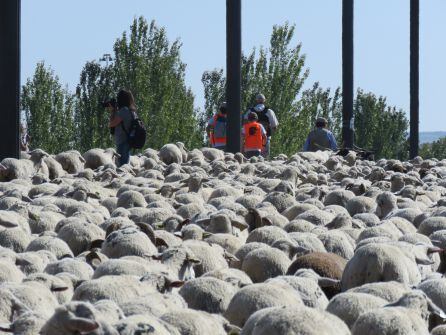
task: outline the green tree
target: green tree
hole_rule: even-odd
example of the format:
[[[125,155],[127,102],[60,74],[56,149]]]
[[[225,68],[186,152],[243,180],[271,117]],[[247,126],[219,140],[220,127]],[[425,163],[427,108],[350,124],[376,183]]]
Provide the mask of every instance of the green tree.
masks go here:
[[[392,158],[407,159],[408,155],[407,137],[408,121],[403,110],[388,105],[385,97],[378,97],[372,93],[366,93],[359,89],[356,96],[354,107],[354,115],[355,139],[356,145],[362,148],[373,150],[376,158]]]
[[[154,20],[149,25],[145,19],[141,17],[134,20],[129,33],[124,32],[121,38],[117,40],[114,46],[115,59],[113,71],[116,76],[115,87],[124,87],[131,90],[135,98],[139,115],[146,123],[148,128],[148,146],[157,148],[168,142],[184,141],[187,146],[201,145],[200,135],[198,131],[198,124],[197,113],[194,107],[194,96],[189,88],[185,84],[185,73],[186,65],[181,61],[180,56],[181,43],[177,40],[172,43],[168,41],[165,29],[156,27]]]
[[[113,70],[112,66],[106,67],[102,67],[96,62],[87,62],[82,71],[80,77],[80,82],[77,87],[76,92],[77,100],[75,118],[76,129],[75,136],[77,146],[81,151],[85,151],[91,148],[98,147],[106,147],[113,146],[113,142],[108,128],[109,114],[100,104],[104,99],[113,97],[115,89]]]
[[[446,137],[443,137],[431,143],[425,143],[420,146],[420,150],[419,152],[420,156],[426,159],[429,158],[446,159]]]
[[[74,124],[73,113],[75,102],[73,96],[69,93],[67,88],[63,88],[58,78],[50,67],[46,67],[43,61],[37,64],[33,78],[27,80],[26,84],[22,87],[21,100],[21,107],[24,112],[28,127],[28,131],[31,137],[31,147],[36,148],[41,148],[51,153],[59,152],[74,147],[73,134]]]
[[[129,32],[124,32],[114,45],[114,62],[108,67],[101,67],[97,62],[88,62],[81,73],[80,82],[77,88],[78,106],[76,113],[77,134],[80,140],[79,146],[83,151],[93,147],[102,147],[111,145],[111,139],[107,130],[108,116],[106,111],[99,106],[99,101],[122,88],[131,90],[134,96],[138,111],[138,116],[146,123],[148,134],[146,146],[156,148],[170,142],[183,141],[188,147],[201,146],[202,142],[199,124],[198,111],[194,109],[194,96],[185,83],[185,73],[186,65],[181,61],[180,54],[181,44],[178,40],[170,43],[164,28],[158,28],[153,20],[150,24],[143,18],[134,19]]]

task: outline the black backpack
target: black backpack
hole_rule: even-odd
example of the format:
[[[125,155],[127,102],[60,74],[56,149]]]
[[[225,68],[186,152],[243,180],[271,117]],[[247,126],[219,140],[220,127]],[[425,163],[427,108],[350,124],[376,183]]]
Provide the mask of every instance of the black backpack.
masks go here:
[[[134,111],[131,111],[132,115],[132,120],[130,126],[129,131],[127,132],[122,122],[121,124],[122,128],[127,135],[130,148],[137,149],[142,149],[146,141],[147,131],[142,120],[139,119]]]

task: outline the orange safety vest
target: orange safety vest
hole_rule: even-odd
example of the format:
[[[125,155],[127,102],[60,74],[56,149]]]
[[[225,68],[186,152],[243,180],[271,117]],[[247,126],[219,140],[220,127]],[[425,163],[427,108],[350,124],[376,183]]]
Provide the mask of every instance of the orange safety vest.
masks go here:
[[[258,150],[262,150],[264,145],[264,142],[262,134],[262,129],[261,125],[257,122],[253,121],[255,122],[250,122],[243,125],[244,131],[244,150],[247,151]]]
[[[211,132],[210,131],[210,136],[211,144],[214,146],[219,146],[226,145],[227,139],[227,137],[216,134],[216,132],[218,133],[215,128],[216,128],[217,122],[219,122],[218,119],[219,117],[223,117],[219,114],[217,114],[213,116],[213,128]],[[219,126],[223,126],[226,128],[226,122],[224,122],[224,126],[222,121],[221,121],[222,125]],[[226,130],[222,132],[226,135]]]

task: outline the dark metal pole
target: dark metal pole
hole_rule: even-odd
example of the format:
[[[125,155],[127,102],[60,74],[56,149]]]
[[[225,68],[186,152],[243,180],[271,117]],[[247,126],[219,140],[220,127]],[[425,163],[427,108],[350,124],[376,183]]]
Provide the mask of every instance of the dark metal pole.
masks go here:
[[[410,158],[418,157],[419,141],[419,0],[411,0],[410,3]]]
[[[0,2],[0,44],[1,48],[0,55],[0,99],[1,103],[0,114],[0,159],[8,157],[19,158],[19,133],[20,111],[19,105],[20,85],[20,0],[9,0]]]
[[[353,114],[354,80],[354,34],[353,36],[354,28],[354,0],[343,0],[342,17],[342,57],[343,79],[343,124],[342,135],[344,148],[353,148],[354,140]]]
[[[227,146],[226,151],[234,153],[240,152],[241,146],[241,52],[241,0],[226,0],[226,51],[227,57],[226,66],[227,78],[226,97],[228,114],[227,115],[228,120],[227,125]]]

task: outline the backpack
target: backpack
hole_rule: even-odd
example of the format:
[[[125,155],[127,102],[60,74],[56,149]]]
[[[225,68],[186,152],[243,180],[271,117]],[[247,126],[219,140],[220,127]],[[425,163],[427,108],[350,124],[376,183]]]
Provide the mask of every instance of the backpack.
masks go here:
[[[250,112],[251,111],[256,113],[258,117],[258,121],[265,129],[267,133],[267,137],[270,137],[271,135],[271,131],[269,117],[268,119],[267,113],[269,108],[266,105],[265,108],[261,111],[256,111],[254,107],[250,108]]]
[[[218,116],[215,119],[214,128],[213,130],[214,138],[225,138],[226,136],[226,127],[227,119],[226,117]]]
[[[128,142],[131,148],[135,149],[139,149],[143,148],[146,141],[147,133],[146,129],[143,122],[137,117],[135,112],[131,110],[132,116],[132,120],[130,126],[129,131],[127,132],[122,122],[121,124],[122,128],[126,134],[128,138]]]

